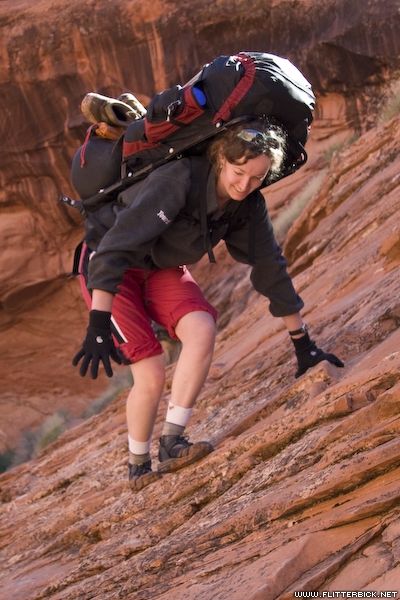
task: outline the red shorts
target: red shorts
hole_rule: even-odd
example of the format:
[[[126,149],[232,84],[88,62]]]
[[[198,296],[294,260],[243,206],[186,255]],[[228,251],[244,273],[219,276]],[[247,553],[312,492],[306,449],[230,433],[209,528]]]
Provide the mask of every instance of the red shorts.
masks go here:
[[[180,319],[187,314],[194,311],[206,311],[216,320],[218,311],[208,302],[187,268],[183,267],[150,271],[132,268],[127,270],[122,283],[119,287],[119,293],[115,295],[112,310],[113,333],[116,344],[122,352],[128,363],[133,363],[162,353],[163,349],[152,328],[151,320],[167,330],[172,339],[178,339],[175,332],[175,328]],[[86,287],[85,278],[80,268],[81,285],[85,300],[90,310],[91,304],[91,296]],[[81,254],[85,254],[90,251],[86,249]]]

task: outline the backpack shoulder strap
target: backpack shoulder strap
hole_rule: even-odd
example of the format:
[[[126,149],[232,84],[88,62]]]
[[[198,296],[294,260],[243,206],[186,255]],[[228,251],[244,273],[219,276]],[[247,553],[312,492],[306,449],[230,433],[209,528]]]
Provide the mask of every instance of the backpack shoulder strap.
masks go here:
[[[210,262],[215,263],[216,261],[212,248],[209,229],[207,219],[207,187],[208,179],[211,167],[210,163],[203,157],[199,156],[190,156],[189,158],[191,162],[191,186],[189,194],[189,210],[193,210],[197,207],[199,207],[200,220],[200,230],[205,240],[205,249],[208,255]]]

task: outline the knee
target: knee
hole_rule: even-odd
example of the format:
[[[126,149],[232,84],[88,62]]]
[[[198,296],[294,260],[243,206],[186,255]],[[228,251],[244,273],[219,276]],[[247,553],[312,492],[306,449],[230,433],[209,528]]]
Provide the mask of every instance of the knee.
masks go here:
[[[215,341],[216,333],[216,324],[214,318],[208,312],[202,312],[199,324],[198,329],[199,336],[207,342],[207,341],[213,345],[214,345]]]
[[[215,343],[216,327],[215,321],[210,313],[203,311],[194,311],[184,316],[179,322],[176,328],[176,333],[183,345],[191,343],[204,346],[208,349],[212,349]]]
[[[162,392],[165,381],[165,365],[163,355],[156,355],[158,356],[144,359],[131,365],[131,369],[133,380],[133,387],[137,389],[145,390],[149,393],[157,395]]]

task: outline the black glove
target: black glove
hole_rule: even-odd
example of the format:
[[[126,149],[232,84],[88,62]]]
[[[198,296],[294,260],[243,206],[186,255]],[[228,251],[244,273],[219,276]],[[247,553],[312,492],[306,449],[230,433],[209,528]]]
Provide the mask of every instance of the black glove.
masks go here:
[[[292,338],[292,341],[295,347],[295,351],[298,363],[298,369],[295,375],[296,379],[302,375],[310,368],[325,360],[339,367],[344,367],[344,364],[333,354],[324,353],[323,351],[316,346],[315,342],[310,340],[308,333],[306,333],[302,338]]]
[[[90,377],[93,379],[97,379],[99,362],[102,361],[107,377],[112,377],[113,373],[110,362],[110,356],[116,363],[121,364],[121,360],[114,345],[111,335],[111,313],[103,311],[91,310],[89,314],[90,318],[85,339],[81,349],[73,358],[72,363],[75,367],[83,357],[79,372],[82,377],[86,375],[88,368],[91,362]]]

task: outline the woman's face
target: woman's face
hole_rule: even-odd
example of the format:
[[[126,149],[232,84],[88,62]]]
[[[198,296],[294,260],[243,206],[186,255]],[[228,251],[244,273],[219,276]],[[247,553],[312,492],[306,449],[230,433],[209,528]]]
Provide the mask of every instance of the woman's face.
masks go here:
[[[221,170],[217,182],[217,192],[220,198],[225,199],[231,198],[232,200],[241,201],[245,199],[250,193],[260,187],[270,168],[271,163],[269,157],[264,155],[260,155],[255,158],[249,159],[245,163],[243,158],[234,164],[227,161],[226,158],[221,158]]]

